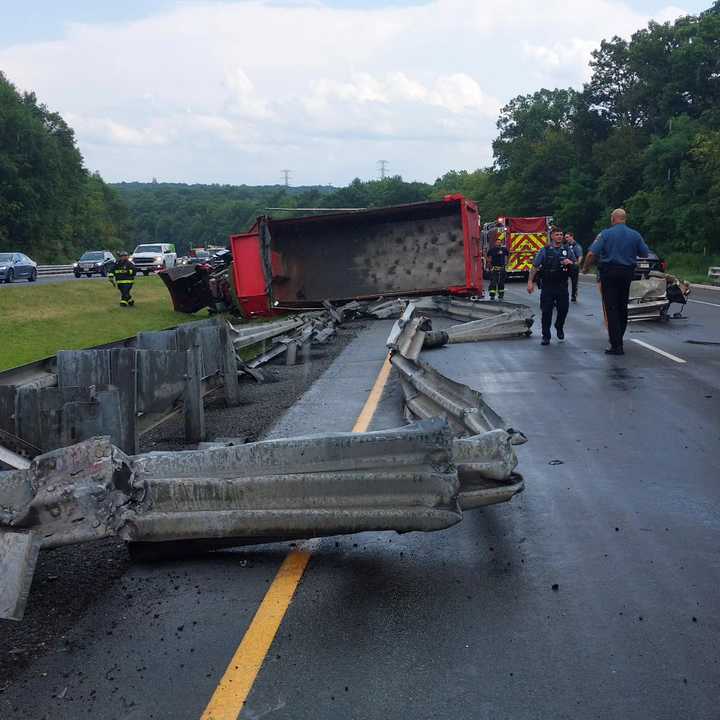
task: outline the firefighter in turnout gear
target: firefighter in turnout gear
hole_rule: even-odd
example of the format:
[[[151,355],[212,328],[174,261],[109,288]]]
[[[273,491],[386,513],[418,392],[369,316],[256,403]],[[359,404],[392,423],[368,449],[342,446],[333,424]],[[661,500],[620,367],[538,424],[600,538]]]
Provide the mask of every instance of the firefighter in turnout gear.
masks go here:
[[[491,300],[495,299],[496,291],[499,300],[504,299],[504,286],[506,275],[506,268],[509,252],[505,244],[504,234],[497,236],[496,245],[487,251],[487,264],[490,269],[490,282],[489,295]]]
[[[127,251],[121,251],[118,256],[118,260],[108,274],[109,281],[120,290],[120,305],[123,307],[134,306],[134,300],[131,296],[132,289],[137,272],[135,265],[129,260]]]

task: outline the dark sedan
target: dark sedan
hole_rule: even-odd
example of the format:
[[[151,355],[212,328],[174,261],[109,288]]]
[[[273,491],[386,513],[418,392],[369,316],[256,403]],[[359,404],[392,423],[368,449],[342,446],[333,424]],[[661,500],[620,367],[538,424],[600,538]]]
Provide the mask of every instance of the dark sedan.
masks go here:
[[[83,274],[89,277],[94,274],[100,274],[104,278],[114,265],[115,261],[114,256],[108,251],[88,251],[81,256],[78,262],[74,263],[74,273],[76,278],[80,278]]]
[[[37,275],[37,264],[25,255],[17,252],[11,253],[0,253],[0,282],[10,283],[17,279],[25,279],[31,282],[35,282]]]
[[[637,258],[634,279],[642,279],[647,278],[650,271],[665,272],[668,264],[653,251],[651,249],[647,258]]]

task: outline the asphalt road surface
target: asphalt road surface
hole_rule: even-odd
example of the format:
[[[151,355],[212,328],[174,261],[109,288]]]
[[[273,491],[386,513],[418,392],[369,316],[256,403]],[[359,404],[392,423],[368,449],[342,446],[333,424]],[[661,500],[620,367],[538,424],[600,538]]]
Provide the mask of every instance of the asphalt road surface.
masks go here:
[[[437,534],[372,533],[317,541],[304,548],[311,556],[275,636],[271,624],[253,623],[255,635],[245,635],[290,549],[288,543],[225,552],[171,563],[132,566],[113,591],[97,597],[93,610],[0,696],[1,718],[201,718],[222,679],[250,689],[240,718],[302,720],[417,718],[548,719],[620,718],[716,720],[720,714],[720,524],[718,472],[720,428],[720,297],[711,291],[693,293],[686,320],[630,325],[624,357],[606,357],[601,309],[594,283],[584,283],[566,325],[567,342],[539,345],[539,312],[532,338],[453,346],[427,352],[424,357],[442,372],[483,392],[487,401],[530,439],[518,452],[527,490],[508,504],[467,512],[461,524]],[[375,322],[361,333],[270,433],[276,435],[352,429],[382,366],[389,322]],[[402,424],[399,386],[391,376],[370,429]],[[506,299],[538,303],[521,285],[512,285]],[[220,701],[204,717],[235,717]],[[256,677],[249,667],[252,655],[262,662]],[[258,613],[273,612],[274,594]]]
[[[89,280],[105,280],[107,283],[107,278],[103,278],[99,275],[94,275],[89,278],[83,275],[80,279],[76,278],[73,273],[61,275],[39,275],[34,283],[29,282],[24,278],[15,280],[9,287],[31,287],[35,285],[54,284],[70,281],[79,282]],[[5,287],[9,286],[5,283],[0,283],[0,292]]]

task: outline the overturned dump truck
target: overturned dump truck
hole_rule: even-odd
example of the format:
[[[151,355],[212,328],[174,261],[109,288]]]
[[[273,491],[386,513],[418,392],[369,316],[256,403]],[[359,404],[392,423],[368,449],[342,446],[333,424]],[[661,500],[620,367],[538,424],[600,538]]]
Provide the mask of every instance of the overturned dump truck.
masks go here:
[[[248,232],[231,236],[235,289],[240,306],[245,316],[267,315],[294,308],[319,306],[323,300],[338,301],[379,297],[442,294],[475,296],[483,291],[479,218],[476,205],[460,195],[451,195],[442,200],[363,210],[280,219],[262,215]]]

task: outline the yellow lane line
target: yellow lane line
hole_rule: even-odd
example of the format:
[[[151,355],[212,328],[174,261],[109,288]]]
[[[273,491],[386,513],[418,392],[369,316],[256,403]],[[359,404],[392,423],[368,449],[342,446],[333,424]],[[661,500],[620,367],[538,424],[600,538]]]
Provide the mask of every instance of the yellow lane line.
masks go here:
[[[212,696],[200,720],[237,720],[246,701],[307,566],[311,555],[308,550],[299,549],[290,552],[286,557],[254,616],[251,623]],[[353,432],[366,432],[377,409],[392,368],[388,358],[386,358],[363,408],[354,425]]]
[[[389,377],[392,367],[388,356],[385,360],[367,399],[365,404],[353,427],[352,432],[366,432],[378,407],[383,391]]]
[[[304,551],[294,550],[287,555],[258,609],[251,624],[231,660],[212,697],[202,716],[202,720],[236,720],[252,687],[310,558],[310,554]]]

